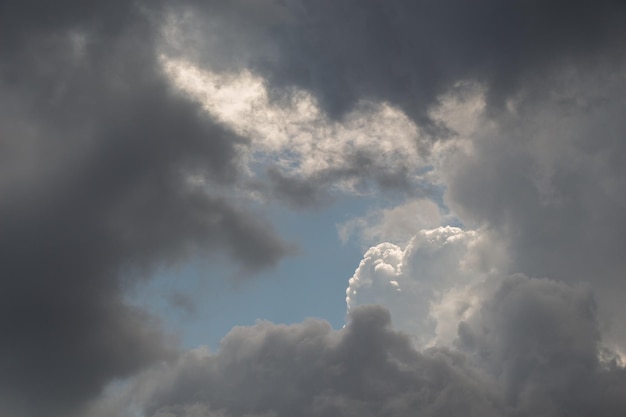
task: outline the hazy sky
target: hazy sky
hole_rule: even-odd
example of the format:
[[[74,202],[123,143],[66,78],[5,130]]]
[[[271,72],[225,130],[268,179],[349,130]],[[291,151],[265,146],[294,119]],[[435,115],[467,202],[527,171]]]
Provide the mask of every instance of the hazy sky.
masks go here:
[[[201,417],[608,416],[626,416],[626,92],[626,3],[621,1],[535,0],[159,0],[61,1],[0,0],[0,415],[19,417]]]

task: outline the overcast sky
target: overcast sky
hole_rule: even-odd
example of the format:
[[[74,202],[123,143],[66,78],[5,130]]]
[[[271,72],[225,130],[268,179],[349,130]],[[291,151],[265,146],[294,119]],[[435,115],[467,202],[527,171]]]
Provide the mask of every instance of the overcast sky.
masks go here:
[[[599,416],[626,416],[626,35],[626,2],[615,0],[434,0],[136,0],[82,1],[0,0],[0,415],[19,417],[210,417]]]

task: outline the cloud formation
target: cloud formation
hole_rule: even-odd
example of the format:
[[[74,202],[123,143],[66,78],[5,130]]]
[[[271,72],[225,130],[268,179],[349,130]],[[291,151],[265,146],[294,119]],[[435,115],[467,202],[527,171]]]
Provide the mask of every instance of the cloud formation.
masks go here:
[[[263,79],[248,72],[220,74],[202,70],[191,63],[162,56],[162,63],[174,86],[200,103],[207,112],[241,135],[250,138],[250,146],[241,150],[252,176],[266,176],[271,185],[265,187],[257,180],[256,185],[262,192],[279,197],[298,207],[315,206],[330,191],[365,193],[377,188],[379,191],[400,190],[408,194],[414,194],[424,176],[426,164],[416,144],[421,134],[417,126],[400,110],[384,103],[363,103],[339,122],[329,119],[314,96],[303,90],[290,91],[280,102],[273,102]]]
[[[459,82],[478,82],[486,87],[490,104],[501,105],[510,96],[528,88],[543,89],[542,76],[572,66],[585,68],[588,64],[622,56],[625,26],[623,22],[624,7],[621,3],[609,0],[598,2],[592,8],[584,1],[515,1],[504,4],[495,0],[467,3],[455,0],[432,2],[403,0],[358,2],[350,0],[333,1],[290,0],[279,2],[236,1],[228,14],[223,2],[208,3],[206,16],[196,17],[197,25],[190,18],[177,20],[192,35],[178,42],[191,49],[200,60],[216,67],[244,65],[255,69],[274,86],[279,88],[296,86],[312,92],[332,118],[339,118],[364,98],[376,102],[390,102],[422,124],[429,124],[428,112],[440,96],[450,91]],[[432,133],[444,133],[435,123],[430,126]],[[202,45],[197,42],[198,38],[206,40]]]
[[[371,247],[365,254],[354,274],[349,280],[345,295],[348,311],[360,305],[375,304],[384,306],[391,312],[396,328],[412,335],[414,343],[422,347],[440,342],[449,343],[456,335],[458,321],[476,309],[476,296],[468,292],[469,288],[479,285],[495,275],[506,271],[506,253],[482,231],[465,231],[459,228],[447,226],[421,230],[403,247],[387,242]]]
[[[466,139],[468,146],[448,155],[449,159],[438,170],[442,184],[447,184],[443,201],[470,227],[486,227],[508,243],[511,260],[511,271],[575,283],[581,281],[592,282],[601,302],[603,322],[622,314],[622,295],[626,289],[623,278],[626,271],[621,250],[626,230],[623,214],[625,202],[622,196],[626,174],[622,161],[626,158],[623,136],[625,125],[621,115],[626,109],[624,98],[626,82],[622,71],[613,73],[603,69],[590,72],[572,70],[550,80],[554,86],[539,96],[518,98],[496,119],[484,124]],[[611,326],[623,344],[626,337],[617,322],[605,323]]]
[[[146,416],[414,415],[570,415],[623,416],[624,368],[606,343],[623,348],[626,334],[610,320],[623,315],[625,265],[623,261],[625,161],[624,126],[626,10],[622,1],[484,1],[335,0],[136,2],[118,0],[96,4],[67,0],[54,3],[7,0],[0,2],[0,398],[0,415],[75,416],[112,381],[131,377],[162,360],[175,358],[133,380],[137,405]],[[388,313],[380,307],[350,308],[350,325],[336,332],[315,319],[288,327],[266,323],[232,330],[219,353],[175,352],[154,318],[122,301],[125,289],[147,278],[155,266],[170,265],[199,254],[223,252],[248,272],[273,265],[291,250],[267,224],[238,204],[239,192],[255,191],[302,208],[317,204],[329,188],[361,192],[372,181],[380,191],[394,188],[422,195],[424,182],[443,191],[443,202],[466,228],[423,229],[404,247],[388,242],[370,248],[350,284],[349,298],[385,302],[403,292],[408,298],[390,302],[393,315],[409,335],[392,330]],[[425,344],[435,335],[448,344],[420,351],[412,343]],[[399,210],[387,214],[386,221],[405,214]]]
[[[484,392],[472,373],[455,355],[445,352],[418,353],[413,348],[409,339],[391,328],[389,313],[380,307],[372,306],[353,310],[349,327],[336,332],[325,322],[313,320],[290,326],[263,323],[247,328],[236,328],[223,340],[220,351],[215,355],[200,351],[189,352],[172,365],[145,376],[153,382],[151,389],[145,393],[145,411],[147,416],[207,416],[268,415],[283,416],[297,414],[308,416],[336,415],[340,416],[375,415],[386,412],[400,416],[410,409],[430,415],[441,415],[458,407],[473,407],[476,415],[495,415],[489,392]]]
[[[626,402],[621,394],[626,387],[626,371],[617,360],[601,361],[593,297],[588,289],[550,281],[533,279],[519,275],[497,280],[474,314],[465,321],[460,321],[456,348],[436,347],[418,351],[408,336],[393,329],[388,311],[378,306],[363,306],[351,310],[348,327],[334,331],[324,321],[312,320],[289,326],[263,322],[251,327],[234,328],[225,338],[216,354],[196,349],[185,354],[176,361],[145,374],[137,383],[133,396],[147,417],[279,416],[297,414],[306,416],[407,415],[536,416],[584,415],[619,416],[626,408]]]

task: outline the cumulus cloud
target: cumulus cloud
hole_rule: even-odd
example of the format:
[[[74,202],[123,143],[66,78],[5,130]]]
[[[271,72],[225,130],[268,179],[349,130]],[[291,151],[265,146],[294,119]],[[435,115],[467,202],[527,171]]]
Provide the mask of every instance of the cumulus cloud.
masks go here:
[[[498,415],[497,398],[482,385],[479,375],[467,367],[458,355],[445,351],[421,353],[414,350],[409,339],[391,328],[389,313],[380,307],[370,306],[351,311],[351,324],[343,330],[336,331],[323,321],[309,320],[297,325],[286,326],[263,323],[247,328],[235,328],[222,342],[219,352],[212,354],[199,350],[187,353],[174,362],[145,375],[144,391],[139,394],[145,415],[186,417],[223,415],[228,416],[284,416],[296,414],[307,416],[345,416],[390,414],[403,416],[410,410],[426,415],[448,415],[458,409],[471,410],[469,415]]]
[[[289,326],[262,322],[254,326],[234,328],[225,338],[216,354],[200,349],[185,353],[176,360],[145,373],[130,390],[136,406],[149,417],[286,416],[295,414],[307,416],[407,415],[536,416],[584,415],[619,416],[626,410],[626,403],[622,394],[626,386],[626,371],[618,362],[608,363],[599,360],[601,350],[592,293],[587,288],[517,275],[493,281],[475,313],[459,323],[459,332],[453,346],[417,349],[409,337],[393,328],[388,311],[379,306],[361,306],[350,311],[350,323],[342,330],[333,330],[326,321],[312,320]]]
[[[365,254],[354,274],[349,280],[346,296],[348,311],[358,305],[371,304],[383,305],[390,310],[397,328],[412,335],[416,343],[421,346],[432,343],[439,339],[449,340],[455,336],[458,317],[469,311],[471,297],[463,296],[457,301],[461,304],[454,309],[459,311],[452,317],[452,324],[443,320],[446,307],[438,305],[444,299],[449,302],[451,292],[477,285],[495,274],[506,271],[506,255],[480,231],[465,231],[459,228],[449,226],[421,230],[403,247],[387,242],[371,247]],[[437,306],[438,317],[434,316],[433,306]]]

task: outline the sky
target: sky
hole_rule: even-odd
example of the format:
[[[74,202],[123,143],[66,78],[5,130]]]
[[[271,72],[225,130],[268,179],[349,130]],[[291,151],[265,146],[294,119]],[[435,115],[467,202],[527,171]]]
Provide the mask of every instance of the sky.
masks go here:
[[[457,0],[113,0],[106,2],[0,0],[0,415],[22,417],[272,417],[433,416],[626,416],[626,259],[626,3],[615,0],[483,0],[472,2]]]

